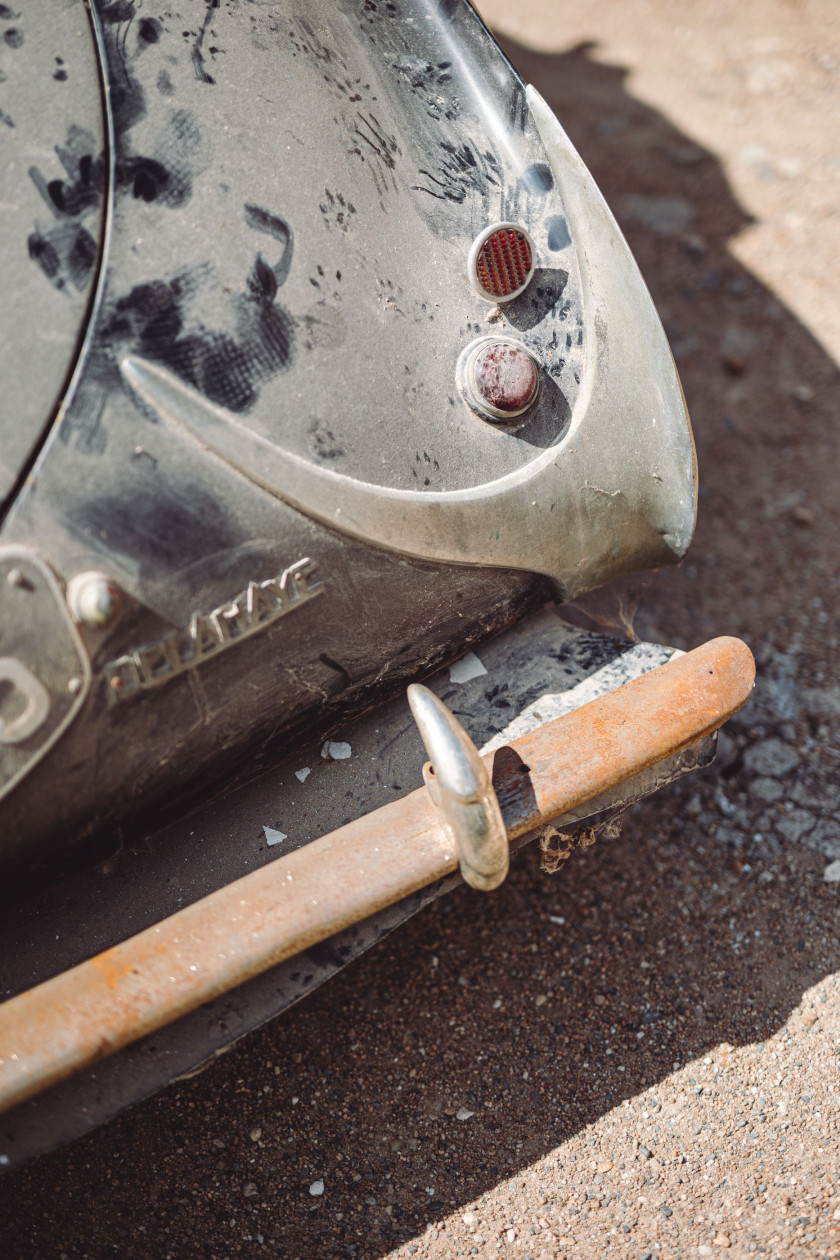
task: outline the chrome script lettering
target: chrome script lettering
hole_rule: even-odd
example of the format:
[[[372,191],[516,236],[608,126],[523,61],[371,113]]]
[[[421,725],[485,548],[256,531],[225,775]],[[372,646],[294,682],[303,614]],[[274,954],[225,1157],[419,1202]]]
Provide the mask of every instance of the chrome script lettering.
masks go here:
[[[253,582],[235,598],[205,614],[192,613],[186,637],[172,631],[156,642],[142,647],[109,663],[105,671],[110,695],[119,702],[161,685],[271,624],[321,593],[324,584],[309,582],[318,565],[306,557],[287,568],[278,576],[259,583]]]

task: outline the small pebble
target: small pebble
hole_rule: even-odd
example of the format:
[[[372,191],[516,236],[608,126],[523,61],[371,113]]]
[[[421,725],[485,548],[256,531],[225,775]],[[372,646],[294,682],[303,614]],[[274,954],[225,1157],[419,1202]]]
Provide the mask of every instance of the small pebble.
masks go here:
[[[796,843],[813,829],[815,821],[814,815],[807,810],[795,808],[779,816],[776,822],[776,829],[788,840],[792,843]]]
[[[840,883],[840,858],[828,864],[823,873],[823,880],[827,883]]]
[[[323,746],[321,752],[321,758],[328,760],[342,760],[349,759],[353,753],[349,743],[337,741],[327,741]]]
[[[758,742],[747,748],[744,754],[744,765],[748,772],[765,777],[780,777],[786,775],[800,763],[800,756],[794,748],[776,737],[772,737]]]
[[[288,839],[288,836],[280,831],[267,826],[263,826],[266,840],[269,846],[279,844]]]
[[[314,1197],[318,1197],[324,1194],[325,1184],[323,1179],[318,1179],[309,1186],[309,1194]]]
[[[764,776],[759,776],[750,782],[748,788],[750,795],[767,804],[772,804],[781,799],[784,793],[784,789],[778,780]]]
[[[487,670],[481,661],[475,653],[470,652],[458,661],[452,664],[449,668],[450,682],[457,684],[463,684],[473,679],[487,674]]]

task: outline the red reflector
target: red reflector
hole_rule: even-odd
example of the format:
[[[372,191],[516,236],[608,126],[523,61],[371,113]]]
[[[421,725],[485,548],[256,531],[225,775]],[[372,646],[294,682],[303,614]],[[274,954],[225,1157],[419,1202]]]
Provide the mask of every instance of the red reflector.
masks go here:
[[[516,225],[504,224],[491,229],[485,237],[479,237],[473,248],[471,259],[471,280],[483,297],[491,300],[504,302],[518,295],[528,283],[533,273],[534,263],[533,249],[527,233]]]

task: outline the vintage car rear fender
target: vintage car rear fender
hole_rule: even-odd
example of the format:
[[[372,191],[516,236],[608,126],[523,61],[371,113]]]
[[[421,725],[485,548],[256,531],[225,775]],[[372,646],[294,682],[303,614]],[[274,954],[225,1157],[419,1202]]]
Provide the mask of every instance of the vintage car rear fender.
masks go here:
[[[32,335],[16,337],[16,382],[34,382],[25,438],[13,447],[17,392],[9,391],[0,416],[6,463],[0,587],[2,862],[31,865],[157,803],[214,786],[264,748],[324,725],[434,665],[553,591],[567,597],[626,572],[676,561],[686,552],[694,524],[696,480],[691,432],[665,337],[629,251],[594,184],[544,102],[524,86],[465,0],[384,4],[279,1],[246,10],[197,7],[193,20],[146,16],[131,3],[90,6],[90,37],[31,26],[10,81],[21,88],[27,48],[39,49],[32,82],[66,96],[66,109],[40,119],[34,163],[11,162],[5,174],[19,193],[13,252],[40,306],[20,309]],[[481,419],[458,392],[457,364],[473,341],[491,335],[519,342],[540,365],[540,396],[520,422],[500,426]],[[536,273],[523,294],[496,312],[472,288],[466,269],[474,238],[496,221],[520,224],[534,241]],[[75,304],[61,353],[46,372],[40,327],[70,293]],[[46,68],[74,51],[73,73],[56,80]],[[95,82],[101,78],[101,117],[91,119]]]

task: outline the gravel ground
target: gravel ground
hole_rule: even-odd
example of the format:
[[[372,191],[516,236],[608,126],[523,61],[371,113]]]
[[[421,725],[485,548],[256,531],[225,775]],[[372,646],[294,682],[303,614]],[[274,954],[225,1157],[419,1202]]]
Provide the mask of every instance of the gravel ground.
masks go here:
[[[576,853],[555,877],[540,872],[538,852],[525,852],[500,891],[485,897],[462,889],[432,908],[312,997],[191,1079],[6,1180],[0,1219],[0,1255],[11,1257],[446,1257],[462,1255],[633,1260],[704,1255],[840,1257],[840,679],[837,668],[840,429],[840,320],[837,313],[840,40],[836,4],[606,0],[563,10],[545,0],[508,7],[486,0],[512,58],[556,109],[617,212],[668,326],[695,425],[703,488],[696,545],[683,568],[589,602],[588,615],[685,647],[722,632],[743,634],[757,654],[760,680],[753,703],[725,732],[717,766],[635,809],[619,838]]]

